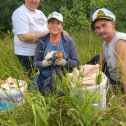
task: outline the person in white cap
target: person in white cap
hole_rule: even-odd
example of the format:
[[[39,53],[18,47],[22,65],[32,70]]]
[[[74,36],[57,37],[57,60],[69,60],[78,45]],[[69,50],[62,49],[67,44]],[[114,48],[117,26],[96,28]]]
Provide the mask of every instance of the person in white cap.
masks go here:
[[[117,32],[115,29],[115,22],[116,18],[114,14],[110,11],[104,8],[102,8],[97,10],[93,13],[92,18],[93,24],[95,28],[96,34],[104,41],[103,46],[103,50],[100,56],[99,61],[98,61],[101,66],[103,66],[106,61],[106,63],[108,70],[108,75],[110,82],[111,85],[114,86],[119,85],[117,86],[122,86],[125,93],[126,95],[126,35],[125,33]]]
[[[37,80],[38,89],[46,94],[50,93],[48,92],[54,93],[56,88],[53,75],[55,74],[56,76],[62,80],[62,77],[66,75],[66,71],[64,70],[69,70],[67,71],[72,72],[73,68],[79,64],[79,60],[77,50],[71,37],[69,36],[67,36],[62,33],[63,27],[63,15],[57,12],[52,12],[48,17],[48,26],[49,34],[48,34],[41,38],[37,41],[37,45],[35,53],[35,64],[39,69],[40,73]],[[60,89],[59,95],[63,95],[62,94]],[[62,85],[60,84],[57,86],[59,87]]]

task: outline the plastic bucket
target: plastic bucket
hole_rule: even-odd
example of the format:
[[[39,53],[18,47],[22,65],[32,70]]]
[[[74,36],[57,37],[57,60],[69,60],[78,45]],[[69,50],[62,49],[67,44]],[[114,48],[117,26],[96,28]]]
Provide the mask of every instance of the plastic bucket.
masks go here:
[[[23,95],[26,91],[27,87],[27,83],[25,83],[20,89],[6,90],[0,88],[0,111],[7,110],[9,108],[14,108],[15,104],[18,105],[20,105],[24,103],[24,99]]]
[[[106,107],[106,90],[107,78],[104,73],[102,73],[103,79],[102,77],[102,82],[99,84],[94,85],[92,86],[88,86],[83,84],[83,85],[80,89],[80,87],[75,88],[77,87],[72,88],[72,93],[71,91],[72,95],[80,95],[84,98],[90,97],[92,100],[94,97],[94,103],[91,103],[93,107],[94,105],[95,107],[97,106],[101,109],[107,108]]]

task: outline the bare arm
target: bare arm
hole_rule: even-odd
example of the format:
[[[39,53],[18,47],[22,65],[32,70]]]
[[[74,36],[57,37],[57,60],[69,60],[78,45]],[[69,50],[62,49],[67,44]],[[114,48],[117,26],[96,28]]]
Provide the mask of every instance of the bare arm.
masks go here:
[[[118,40],[116,44],[116,54],[119,65],[120,68],[122,73],[122,77],[123,85],[125,93],[126,95],[126,41],[122,40]]]
[[[45,35],[43,32],[33,32],[31,33],[21,34],[17,35],[20,40],[27,43],[34,43],[41,37]]]

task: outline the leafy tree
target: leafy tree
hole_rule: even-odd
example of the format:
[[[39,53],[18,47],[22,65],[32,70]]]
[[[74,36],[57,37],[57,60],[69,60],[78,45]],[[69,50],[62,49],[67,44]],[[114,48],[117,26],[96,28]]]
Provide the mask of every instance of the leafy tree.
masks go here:
[[[88,18],[87,20],[86,10],[85,10],[86,8],[84,0],[72,0],[71,4],[71,8],[69,9],[68,10],[67,6],[62,7],[60,10],[64,17],[64,19],[65,29],[66,27],[68,31],[68,29],[71,31],[84,31],[88,29],[90,24]]]
[[[126,7],[126,0],[119,0],[121,1],[117,0],[112,0],[110,3],[109,0],[106,0],[105,7],[113,12],[116,16],[116,23],[117,29],[122,31],[126,31],[126,11],[125,13]]]
[[[0,0],[0,4],[1,2],[0,7],[0,31],[3,32],[11,32],[12,28],[11,17],[13,10],[17,8],[18,5],[20,5],[20,1],[19,3],[20,0]]]
[[[108,0],[91,0],[91,3],[92,9],[88,9],[88,10],[92,10],[93,13],[96,9],[104,7],[105,8],[111,11],[115,14],[116,18],[116,24],[117,30],[126,31],[126,22],[125,24],[126,20],[126,14],[125,9],[126,11],[126,5],[125,7],[126,3],[126,0],[119,0],[121,1],[117,0],[111,0],[111,2]],[[87,1],[88,1],[89,0],[85,0]],[[87,3],[89,2],[85,2]],[[88,7],[87,5],[86,7]]]
[[[65,6],[69,9],[73,7],[71,5],[72,1],[73,0],[44,0],[41,6],[40,5],[40,9],[42,9],[46,15],[47,15],[52,12],[55,11],[59,12],[61,8]]]
[[[104,7],[110,10],[116,15],[117,19],[117,28],[120,29],[124,29],[125,31],[126,25],[126,18],[124,9],[125,11],[126,9],[126,1],[112,0],[110,3],[109,0],[44,0],[40,7],[38,8],[41,10],[45,13],[46,16],[53,11],[57,11],[62,13],[64,17],[64,22],[66,30],[70,30],[74,31],[76,30],[80,31],[84,31],[90,28],[91,18],[92,14],[95,10],[99,8]],[[13,12],[16,8],[22,4],[23,0],[0,0],[0,22],[0,34],[4,32],[9,33],[12,31],[12,25],[11,16]]]

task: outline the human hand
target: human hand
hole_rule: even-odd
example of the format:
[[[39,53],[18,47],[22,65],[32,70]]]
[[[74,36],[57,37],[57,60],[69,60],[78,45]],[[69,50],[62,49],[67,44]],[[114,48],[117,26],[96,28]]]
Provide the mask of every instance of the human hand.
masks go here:
[[[52,59],[53,59],[53,55],[55,54],[55,51],[50,51],[52,52],[47,52],[46,57],[45,55],[45,60],[49,60],[48,61]]]
[[[48,67],[48,66],[52,65],[52,60],[46,60],[46,59],[41,62],[42,67]]]
[[[55,60],[55,64],[58,65],[64,66],[68,63],[67,62],[64,58],[58,58]]]

